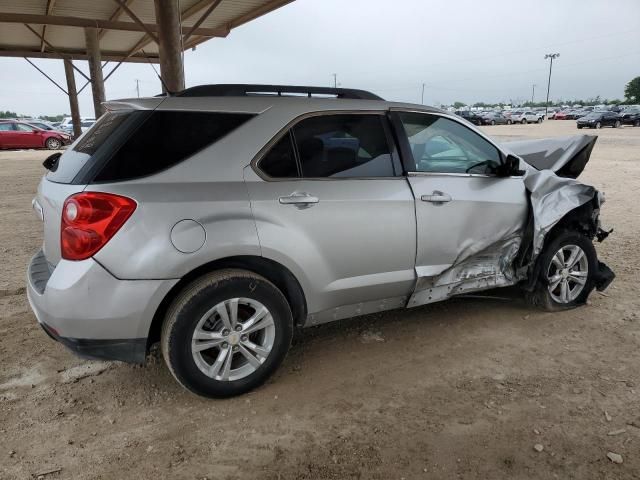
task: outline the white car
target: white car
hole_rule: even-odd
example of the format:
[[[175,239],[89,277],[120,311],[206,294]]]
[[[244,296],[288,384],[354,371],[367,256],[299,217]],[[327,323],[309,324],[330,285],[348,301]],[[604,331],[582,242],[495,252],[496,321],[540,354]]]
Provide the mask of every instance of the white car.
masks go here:
[[[531,123],[542,123],[544,118],[544,114],[531,111],[517,111],[512,113],[510,118],[513,123],[520,123],[524,124]]]

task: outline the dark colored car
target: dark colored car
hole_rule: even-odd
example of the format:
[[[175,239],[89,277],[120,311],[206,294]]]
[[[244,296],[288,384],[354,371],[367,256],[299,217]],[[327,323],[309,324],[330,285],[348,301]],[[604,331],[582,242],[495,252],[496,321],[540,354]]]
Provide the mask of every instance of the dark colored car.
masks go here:
[[[44,130],[23,122],[15,121],[0,121],[0,149],[17,148],[39,148],[58,149],[64,145],[71,143],[71,137],[67,134],[50,130]]]
[[[580,109],[581,110],[573,110],[569,111],[566,115],[566,119],[571,120],[577,120],[590,114],[591,112]]]
[[[505,117],[501,112],[489,112],[482,115],[481,118],[482,124],[486,125],[507,124],[511,124],[512,122],[511,118]]]
[[[469,111],[456,111],[455,114],[461,117],[474,124],[475,125],[483,125],[483,120],[481,116],[476,114],[476,113]]]
[[[617,113],[608,111],[600,111],[596,112],[592,112],[582,117],[577,120],[577,129],[586,128],[600,128],[603,126],[609,126],[616,128],[621,125],[621,121],[620,117]]]
[[[637,127],[640,126],[640,108],[629,108],[625,110],[620,114],[621,120],[622,125],[632,125]]]

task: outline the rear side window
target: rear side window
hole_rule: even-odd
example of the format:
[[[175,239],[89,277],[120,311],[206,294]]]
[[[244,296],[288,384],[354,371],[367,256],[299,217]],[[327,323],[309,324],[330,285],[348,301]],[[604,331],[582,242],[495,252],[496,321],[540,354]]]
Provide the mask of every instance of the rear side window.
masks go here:
[[[293,129],[303,177],[310,178],[341,177],[394,177],[394,172],[391,153],[381,116],[377,115],[340,114],[312,117],[301,121]]]
[[[212,112],[150,111],[136,110],[138,111],[111,112],[104,115],[70,148],[66,150],[59,160],[54,171],[48,172],[47,178],[53,182],[82,184],[94,182],[111,182],[127,180],[156,173],[177,164],[205,147],[214,143],[251,118],[251,114],[218,113]]]
[[[109,160],[105,166],[95,178],[95,182],[108,182],[125,180],[153,174],[177,164],[215,142],[247,121],[253,115],[247,114],[165,111],[154,111],[127,139]]]

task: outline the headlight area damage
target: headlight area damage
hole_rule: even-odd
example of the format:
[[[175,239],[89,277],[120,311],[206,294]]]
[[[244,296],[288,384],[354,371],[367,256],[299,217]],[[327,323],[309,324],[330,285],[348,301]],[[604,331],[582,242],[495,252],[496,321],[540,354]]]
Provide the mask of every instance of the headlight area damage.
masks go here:
[[[584,170],[596,141],[596,136],[580,135],[574,136],[504,143],[504,148],[521,158],[520,165],[529,200],[528,218],[521,224],[508,231],[497,231],[492,238],[470,239],[462,248],[453,266],[435,276],[420,277],[414,294],[409,301],[409,307],[438,301],[457,295],[504,286],[519,285],[528,292],[535,292],[538,281],[546,281],[546,277],[541,275],[540,256],[547,244],[562,231],[576,232],[591,240],[603,241],[611,232],[602,229],[599,218],[600,209],[605,197],[592,186],[586,185],[575,179]],[[594,277],[594,286],[599,291],[606,289],[616,275],[603,263],[597,260],[597,267]]]

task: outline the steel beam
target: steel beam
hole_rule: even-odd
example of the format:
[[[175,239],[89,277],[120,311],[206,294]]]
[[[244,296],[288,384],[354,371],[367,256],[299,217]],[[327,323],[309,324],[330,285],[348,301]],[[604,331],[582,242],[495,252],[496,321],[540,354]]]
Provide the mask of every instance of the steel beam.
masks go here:
[[[80,117],[77,92],[73,65],[71,59],[64,59],[64,66],[67,84],[67,92],[69,97],[69,101],[74,133],[76,137],[82,133],[81,130]]]
[[[155,24],[144,23],[144,28],[134,22],[127,22],[65,16],[55,15],[44,15],[0,12],[0,23],[23,23],[41,25],[55,25],[71,27],[90,27],[113,30],[141,32],[145,33],[148,31],[155,33],[159,32],[159,26]],[[227,28],[209,28],[201,27],[192,32],[195,35],[201,35],[211,37],[223,35]],[[174,3],[173,0],[162,2],[162,10]],[[191,28],[184,26],[181,29],[177,27],[181,33],[186,34]]]
[[[0,48],[0,57],[20,57],[36,58],[59,59],[88,60],[88,56],[85,51],[71,50],[66,49],[58,51],[60,53],[46,51],[41,53],[39,50],[27,50],[23,47],[17,46],[15,48],[4,46]],[[102,60],[105,61],[140,63],[159,63],[159,57],[155,55],[135,55],[124,52],[113,52],[109,51],[102,54]]]
[[[163,88],[170,92],[177,92],[185,89],[185,84],[182,51],[182,44],[180,12],[178,4],[178,0],[154,0],[157,26],[159,30],[158,34],[159,44],[160,68],[163,84]]]
[[[97,120],[104,112],[104,108],[102,104],[105,100],[105,93],[102,66],[101,54],[98,36],[98,30],[95,28],[85,28],[85,36],[92,89],[95,117]]]

